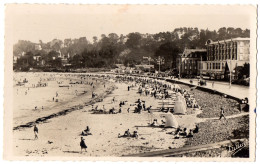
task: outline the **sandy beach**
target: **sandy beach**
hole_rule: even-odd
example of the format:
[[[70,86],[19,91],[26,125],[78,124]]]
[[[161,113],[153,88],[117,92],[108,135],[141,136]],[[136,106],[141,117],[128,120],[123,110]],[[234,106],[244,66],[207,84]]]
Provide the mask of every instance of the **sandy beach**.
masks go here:
[[[104,103],[107,109],[112,107],[119,108],[119,102],[128,100],[122,108],[122,113],[114,114],[93,114],[91,105],[85,106],[83,109],[71,112],[67,115],[54,118],[38,125],[39,131],[39,140],[34,140],[33,128],[26,128],[14,131],[14,145],[15,154],[19,156],[54,156],[62,154],[68,156],[120,156],[124,155],[157,150],[182,147],[185,143],[186,138],[174,139],[174,135],[166,134],[177,129],[169,128],[149,127],[148,124],[151,123],[154,118],[160,118],[160,112],[155,110],[152,114],[143,111],[141,114],[133,113],[134,108],[132,104],[139,99],[146,102],[146,107],[151,105],[153,109],[161,107],[158,105],[160,100],[150,96],[141,95],[137,93],[137,86],[128,91],[126,87],[130,84],[116,82],[115,84],[117,88],[102,101],[94,104],[97,105],[101,108]],[[200,119],[196,117],[197,112],[189,112],[194,114],[184,115],[175,115],[180,127],[194,128],[196,123],[200,121]],[[90,131],[93,135],[85,136],[85,141],[88,147],[87,152],[83,152],[81,153],[79,144],[80,140],[80,134],[87,126],[90,126]],[[121,135],[128,129],[132,132],[137,129],[140,138],[118,138],[119,132]],[[78,97],[74,99],[78,103],[87,97]],[[68,105],[72,105],[76,104],[73,98]],[[126,112],[128,108],[130,108],[130,113]],[[115,98],[115,102],[111,102],[113,98]],[[59,106],[60,110],[63,106],[62,104]]]
[[[187,108],[186,114],[173,114],[181,129],[187,128],[188,131],[198,125],[201,130],[191,138],[184,137],[176,138],[174,134],[177,127],[172,128],[154,127],[149,125],[157,118],[159,125],[163,119],[160,109],[163,103],[169,103],[169,100],[154,97],[154,96],[139,93],[140,85],[130,81],[123,81],[113,78],[109,79],[102,76],[97,77],[93,76],[83,79],[81,75],[74,75],[70,77],[63,75],[55,75],[56,81],[49,81],[48,88],[30,88],[28,96],[16,102],[14,118],[14,127],[32,120],[31,126],[16,128],[13,132],[13,149],[16,156],[87,156],[93,157],[108,156],[121,156],[170,149],[180,148],[189,145],[191,146],[196,145],[212,143],[216,141],[224,141],[231,137],[238,137],[233,135],[232,131],[237,129],[240,117],[246,116],[246,112],[238,114],[238,109],[234,107],[235,101],[228,99],[221,99],[220,104],[231,104],[227,108],[227,118],[231,118],[232,124],[228,124],[224,121],[218,121],[218,115],[219,109],[217,105],[205,106],[209,97],[216,99],[220,95],[211,94],[206,92],[193,90],[186,86],[182,85],[180,89],[184,88],[194,95],[198,103],[204,109],[192,108]],[[139,98],[147,107],[152,106],[151,113],[144,111],[140,113],[135,113],[136,102]],[[83,136],[88,147],[86,151],[81,151],[80,145],[81,133],[89,126],[91,135]],[[67,85],[73,81],[83,80],[82,84],[73,84],[69,88],[57,86],[57,79]],[[128,128],[131,133],[138,130],[139,138],[127,137],[121,137]],[[31,105],[37,102],[44,104],[46,109],[37,111],[33,110]],[[108,111],[114,107],[116,114],[109,114],[94,112],[95,108],[99,110]],[[33,124],[36,123],[39,130],[38,139],[34,140]],[[59,93],[59,102],[51,102],[51,95],[55,95],[55,91]],[[43,121],[37,122],[37,118],[41,118],[50,114],[55,116]],[[56,115],[55,114],[69,108],[74,109],[69,112]],[[159,83],[166,85],[175,85],[161,80],[155,80]],[[20,87],[16,99],[23,92],[22,89],[26,90],[26,87]],[[228,131],[222,134],[221,126],[227,126]],[[91,96],[92,91],[97,94],[97,98],[92,100]],[[205,139],[205,134],[209,135],[212,134],[212,139]],[[120,102],[125,102],[119,114]],[[208,125],[212,126],[211,131],[206,130]],[[241,128],[247,130],[246,122]],[[74,87],[79,91],[75,95]],[[95,84],[95,88],[88,84],[91,83]],[[96,101],[101,97],[103,101]],[[88,92],[84,94],[79,94],[85,91]],[[28,110],[23,110],[22,106]],[[37,98],[31,99],[37,95]],[[219,127],[214,131],[215,127]],[[168,92],[175,92],[170,90]]]
[[[105,83],[102,79],[98,79],[94,77],[84,77],[85,79],[81,78],[82,76],[78,75],[68,74],[56,74],[46,73],[42,76],[36,73],[17,73],[15,77],[21,81],[25,79],[29,82],[22,86],[14,85],[18,82],[14,82],[13,96],[14,94],[13,115],[13,123],[14,127],[19,126],[17,125],[25,124],[36,119],[55,113],[74,106],[83,105],[91,99],[92,92],[95,92],[97,94],[101,94],[112,85],[108,82],[104,88]],[[48,86],[44,87],[32,87],[39,83],[40,80],[42,84],[47,83]],[[93,86],[89,85],[93,82]],[[34,108],[37,107],[37,109]]]

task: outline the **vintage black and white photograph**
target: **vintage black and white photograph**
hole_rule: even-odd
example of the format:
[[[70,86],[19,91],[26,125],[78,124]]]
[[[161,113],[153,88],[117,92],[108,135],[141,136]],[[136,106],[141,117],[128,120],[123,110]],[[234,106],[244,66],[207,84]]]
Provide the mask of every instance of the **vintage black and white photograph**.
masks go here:
[[[209,161],[224,160],[252,161],[255,157],[255,123],[256,99],[256,6],[250,5],[74,5],[58,4],[54,5],[42,4],[7,4],[5,11],[5,51],[4,144],[4,158],[9,159],[43,160],[48,159],[87,159],[92,157],[103,158],[102,157],[140,160],[152,157],[169,160],[182,160],[196,158],[205,159]]]

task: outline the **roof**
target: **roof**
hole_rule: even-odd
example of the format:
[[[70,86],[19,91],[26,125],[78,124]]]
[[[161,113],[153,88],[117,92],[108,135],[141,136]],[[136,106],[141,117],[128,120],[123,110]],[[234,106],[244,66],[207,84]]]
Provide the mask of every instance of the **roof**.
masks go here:
[[[187,57],[193,53],[204,52],[206,52],[206,49],[185,49],[183,53],[182,52],[182,57]]]
[[[215,41],[215,42],[209,39],[208,41],[207,39],[206,45],[211,45],[221,43],[235,41],[250,41],[250,38],[243,38],[239,37],[237,38],[233,38],[225,40]]]
[[[125,68],[124,64],[115,64],[118,68],[125,69]]]

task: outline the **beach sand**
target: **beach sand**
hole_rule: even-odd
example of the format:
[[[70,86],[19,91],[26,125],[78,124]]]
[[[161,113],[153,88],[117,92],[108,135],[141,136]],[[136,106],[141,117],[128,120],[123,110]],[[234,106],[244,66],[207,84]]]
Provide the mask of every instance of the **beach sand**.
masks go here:
[[[90,77],[86,77],[85,80],[80,78],[81,76],[76,74],[69,76],[64,74],[50,73],[44,73],[44,75],[37,73],[16,73],[15,76],[18,79],[22,79],[22,81],[25,77],[28,81],[28,83],[25,83],[25,86],[14,86],[13,93],[13,126],[15,127],[19,125],[25,124],[29,122],[34,121],[38,118],[47,116],[64,110],[74,106],[82,105],[87,102],[91,99],[92,91],[98,94],[102,94],[105,90],[111,86],[108,82],[106,86],[107,87],[103,88],[104,81],[99,79],[96,83],[96,78]],[[32,87],[33,84],[38,84],[41,77],[43,83],[48,83],[48,87]],[[85,83],[91,83],[92,81],[96,88],[94,88],[90,85]],[[83,81],[83,84],[69,84],[71,83],[80,82]],[[58,87],[61,85],[70,87]],[[57,81],[63,83],[58,85]],[[59,95],[56,98],[56,93]],[[35,111],[35,106],[38,108]],[[55,100],[58,99],[58,102]]]
[[[137,87],[132,88],[130,91],[127,91],[127,83],[115,83],[117,88],[101,102],[96,103],[101,109],[104,103],[107,110],[113,107],[118,111],[120,101],[128,101],[122,108],[122,113],[114,114],[92,114],[91,105],[83,107],[83,109],[74,111],[66,115],[53,118],[44,123],[38,124],[39,132],[39,139],[34,140],[33,128],[26,128],[12,131],[14,135],[13,142],[14,155],[19,156],[100,156],[120,156],[124,155],[150,151],[162,150],[170,148],[176,148],[184,146],[186,138],[174,139],[173,135],[166,133],[176,130],[172,128],[168,128],[148,127],[148,123],[151,123],[152,118],[160,118],[159,115],[161,112],[154,111],[152,115],[145,111],[140,114],[133,113],[134,107],[129,105],[134,103],[139,98],[146,102],[147,107],[151,105],[154,110],[159,107],[158,102],[162,101],[149,96],[139,95],[137,92]],[[196,123],[200,122],[202,120],[196,117],[197,112],[192,112],[195,114],[185,115],[175,115],[178,122],[181,127],[194,128]],[[80,144],[80,134],[87,126],[90,126],[90,131],[93,135],[83,136],[88,147],[86,152],[81,153]],[[119,133],[122,135],[128,128],[131,133],[136,130],[139,132],[139,139],[131,138],[118,138]],[[75,104],[83,100],[87,97],[78,97],[69,101],[68,105]],[[130,113],[126,112],[128,107],[131,108]],[[117,102],[112,103],[113,96]]]

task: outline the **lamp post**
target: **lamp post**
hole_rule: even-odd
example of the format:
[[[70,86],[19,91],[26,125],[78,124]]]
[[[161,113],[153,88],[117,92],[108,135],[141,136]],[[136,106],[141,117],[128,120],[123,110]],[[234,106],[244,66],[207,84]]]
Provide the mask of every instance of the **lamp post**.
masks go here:
[[[160,68],[163,63],[164,65],[164,58],[162,58],[159,56],[157,60],[157,62],[159,66],[159,75],[160,73],[160,69],[162,68]]]
[[[179,56],[179,78],[180,80],[181,72],[181,59],[182,59],[180,54]]]
[[[201,55],[200,68],[200,79],[202,76],[202,55]]]
[[[230,59],[230,79],[229,90],[231,88],[232,78],[232,69],[231,65],[232,63]]]
[[[160,75],[160,70],[161,60],[160,55],[158,58],[159,69],[159,73]]]
[[[230,55],[230,83],[229,87],[231,90],[232,76],[232,60],[233,56],[231,51],[229,57]],[[233,45],[232,41],[233,42],[231,37],[231,49],[232,47],[232,43]]]
[[[149,55],[148,59],[149,65],[149,76],[150,74],[150,63],[151,57]]]

